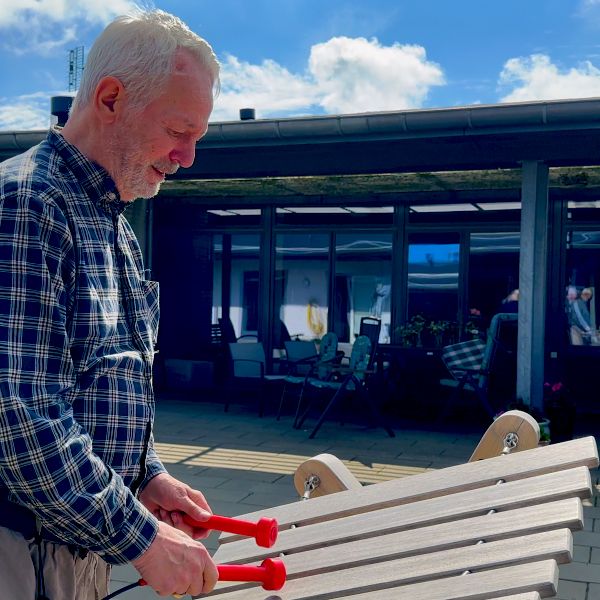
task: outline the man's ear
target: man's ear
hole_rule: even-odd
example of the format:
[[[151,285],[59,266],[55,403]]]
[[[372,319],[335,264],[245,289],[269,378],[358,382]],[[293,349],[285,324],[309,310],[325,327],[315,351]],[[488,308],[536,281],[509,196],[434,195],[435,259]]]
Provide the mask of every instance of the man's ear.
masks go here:
[[[118,78],[111,76],[107,76],[102,78],[96,87],[94,99],[94,108],[101,120],[108,123],[114,121],[121,108],[126,95],[124,87],[122,83]]]

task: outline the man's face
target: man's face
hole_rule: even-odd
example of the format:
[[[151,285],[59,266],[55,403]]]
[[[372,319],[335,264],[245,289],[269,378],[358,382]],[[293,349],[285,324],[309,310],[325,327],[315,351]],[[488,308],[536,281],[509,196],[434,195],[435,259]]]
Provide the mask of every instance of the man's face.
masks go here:
[[[131,201],[137,198],[150,198],[157,194],[166,174],[175,173],[180,166],[189,168],[194,160],[196,143],[207,131],[209,117],[213,107],[212,82],[209,75],[190,60],[184,69],[170,76],[161,94],[139,112],[128,111],[115,129],[111,175],[115,181],[122,200]]]

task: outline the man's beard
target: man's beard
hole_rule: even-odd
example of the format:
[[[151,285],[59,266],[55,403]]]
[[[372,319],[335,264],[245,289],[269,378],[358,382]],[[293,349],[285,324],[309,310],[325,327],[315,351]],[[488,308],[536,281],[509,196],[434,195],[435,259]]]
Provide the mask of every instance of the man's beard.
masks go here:
[[[162,159],[152,164],[148,163],[148,159],[144,157],[144,149],[140,143],[132,141],[133,136],[131,131],[124,131],[114,142],[113,149],[114,178],[120,193],[133,200],[137,198],[152,198],[158,194],[162,181],[153,183],[147,180],[149,171],[153,167],[166,174],[171,174],[177,171],[179,165],[171,163],[168,159]]]

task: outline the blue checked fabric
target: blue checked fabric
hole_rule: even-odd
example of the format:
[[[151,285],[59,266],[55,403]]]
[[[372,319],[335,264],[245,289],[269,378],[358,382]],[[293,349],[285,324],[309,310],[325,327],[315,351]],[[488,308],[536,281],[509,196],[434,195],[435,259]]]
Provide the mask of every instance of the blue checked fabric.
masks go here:
[[[129,562],[145,551],[157,533],[157,520],[136,500],[133,489],[164,470],[154,450],[151,432],[154,412],[151,371],[158,324],[158,283],[144,280],[141,254],[133,232],[121,213],[124,206],[109,175],[65,141],[58,130],[50,130],[46,140],[24,154],[0,164],[0,495],[30,508],[50,533],[69,543],[93,550],[112,563]]]
[[[458,380],[465,374],[465,370],[480,370],[482,365],[486,343],[479,339],[470,340],[450,345],[443,348],[442,357],[444,363],[454,378]]]

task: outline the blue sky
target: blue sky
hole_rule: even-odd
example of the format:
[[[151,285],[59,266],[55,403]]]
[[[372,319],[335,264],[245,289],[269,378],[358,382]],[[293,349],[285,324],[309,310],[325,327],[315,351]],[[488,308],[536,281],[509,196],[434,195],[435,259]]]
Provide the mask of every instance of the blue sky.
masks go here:
[[[212,121],[238,119],[239,107],[254,107],[258,118],[462,106],[471,104],[600,96],[600,0],[296,0],[156,0],[150,5],[174,13],[210,42],[222,63],[222,92],[216,103]],[[0,130],[47,128],[50,97],[68,91],[68,51],[82,45],[87,51],[105,23],[131,6],[130,0],[0,0],[0,61],[4,77],[0,89]]]

